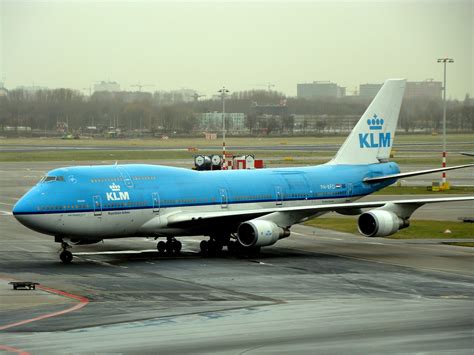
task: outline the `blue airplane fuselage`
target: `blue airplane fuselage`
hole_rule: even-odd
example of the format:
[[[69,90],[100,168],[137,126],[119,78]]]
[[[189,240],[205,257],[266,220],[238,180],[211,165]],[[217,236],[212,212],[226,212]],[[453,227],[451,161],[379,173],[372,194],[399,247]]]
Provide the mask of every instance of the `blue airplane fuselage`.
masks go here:
[[[56,223],[63,224],[67,232],[67,217],[79,217],[85,214],[93,214],[102,218],[109,216],[117,216],[135,211],[151,211],[161,215],[174,210],[205,211],[217,208],[236,210],[274,205],[290,205],[295,206],[323,202],[348,202],[372,193],[394,182],[394,179],[375,184],[365,184],[362,179],[399,173],[399,167],[395,162],[364,165],[334,165],[328,164],[308,167],[218,171],[196,171],[187,169],[163,166],[139,164],[98,166],[84,166],[56,169],[51,171],[15,205],[13,212],[20,220],[22,215],[50,215],[53,219],[58,216]],[[121,236],[134,235],[137,230],[124,227]],[[28,227],[51,234],[51,230],[42,230],[32,225]],[[91,235],[91,231],[84,226],[84,235]]]

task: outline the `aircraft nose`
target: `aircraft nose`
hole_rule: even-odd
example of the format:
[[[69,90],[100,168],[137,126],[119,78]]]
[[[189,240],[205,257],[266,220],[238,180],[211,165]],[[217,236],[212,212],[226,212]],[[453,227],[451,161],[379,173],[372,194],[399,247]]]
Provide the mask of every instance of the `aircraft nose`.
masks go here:
[[[35,200],[32,195],[32,194],[31,190],[19,199],[13,207],[12,212],[15,218],[21,222],[28,215],[34,213],[36,209],[35,206]]]
[[[37,211],[37,206],[42,199],[44,192],[35,186],[23,195],[16,203],[13,207],[12,212],[15,217],[23,215],[32,214]]]
[[[26,198],[25,199],[26,196],[23,197],[19,199],[13,207],[12,212],[12,213],[17,220],[21,222],[24,220],[25,215],[32,211],[31,210],[30,206],[31,207]]]
[[[31,192],[28,192],[15,204],[12,210],[12,213],[16,220],[25,226],[33,230],[41,232],[44,230],[43,225],[44,224],[41,218],[38,218],[38,215],[34,212],[36,211],[34,193],[32,197]]]
[[[20,198],[13,207],[12,212],[12,213],[15,217],[19,215],[23,212],[25,212],[25,206],[23,198]]]

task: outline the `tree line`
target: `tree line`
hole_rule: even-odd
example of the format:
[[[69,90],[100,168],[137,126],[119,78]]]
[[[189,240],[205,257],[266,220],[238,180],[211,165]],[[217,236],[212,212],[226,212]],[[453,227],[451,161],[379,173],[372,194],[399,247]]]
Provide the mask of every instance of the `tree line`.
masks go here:
[[[5,127],[31,127],[32,130],[46,131],[56,131],[59,122],[67,122],[68,132],[84,132],[88,127],[103,131],[113,127],[129,132],[144,131],[167,134],[173,133],[188,134],[196,133],[198,113],[222,111],[222,102],[218,99],[187,101],[183,98],[167,97],[161,93],[131,96],[96,93],[89,97],[70,89],[39,90],[33,93],[20,89],[10,91],[7,96],[0,96],[0,131],[5,131]],[[306,115],[316,117],[326,115],[336,120],[338,116],[363,114],[371,99],[354,97],[332,98],[312,100],[293,98],[285,98],[284,94],[276,91],[250,90],[233,93],[226,98],[226,112],[242,112],[247,115],[246,126],[251,132],[255,126],[266,127],[266,133],[282,131],[292,132],[294,117],[298,115]],[[399,127],[408,132],[419,130],[430,131],[440,131],[442,126],[442,101],[416,98],[404,98],[400,114]],[[447,106],[447,126],[450,131],[474,131],[474,106],[467,96],[464,101],[449,100]],[[251,108],[256,105],[287,105],[285,117],[276,118],[266,115],[258,117]]]

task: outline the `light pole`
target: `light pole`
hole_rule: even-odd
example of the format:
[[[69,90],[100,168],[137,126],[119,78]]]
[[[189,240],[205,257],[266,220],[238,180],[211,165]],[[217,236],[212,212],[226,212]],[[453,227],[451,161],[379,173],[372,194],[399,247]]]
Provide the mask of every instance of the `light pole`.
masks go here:
[[[222,169],[225,170],[227,169],[226,162],[226,156],[225,135],[226,131],[225,120],[225,99],[226,95],[230,92],[224,87],[218,91],[220,93],[222,101],[222,125],[223,135],[222,133],[223,138],[223,142],[222,163]]]
[[[443,63],[444,67],[444,73],[443,96],[443,143],[442,164],[442,168],[446,167],[446,69],[447,63],[452,63],[455,61],[451,58],[440,58],[436,61],[439,63]],[[446,174],[445,170],[442,174],[442,180],[441,189],[443,190],[450,189],[447,183]]]

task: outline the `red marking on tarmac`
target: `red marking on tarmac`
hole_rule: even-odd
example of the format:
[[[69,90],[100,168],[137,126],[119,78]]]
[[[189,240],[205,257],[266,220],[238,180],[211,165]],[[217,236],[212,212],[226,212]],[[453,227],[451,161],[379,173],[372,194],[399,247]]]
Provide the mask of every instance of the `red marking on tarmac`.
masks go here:
[[[75,295],[62,291],[47,287],[41,286],[37,287],[47,292],[54,293],[59,295],[77,300],[79,303],[71,307],[64,310],[47,314],[33,318],[13,323],[2,326],[0,326],[0,331],[21,325],[49,318],[54,317],[72,312],[80,309],[86,306],[90,302],[86,297]],[[2,344],[0,348],[1,349]]]
[[[25,351],[8,346],[4,345],[0,345],[0,351],[4,350],[4,351],[21,355],[31,355],[30,353]]]

